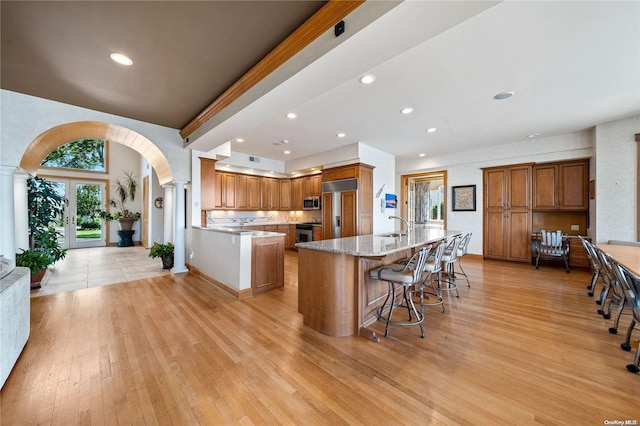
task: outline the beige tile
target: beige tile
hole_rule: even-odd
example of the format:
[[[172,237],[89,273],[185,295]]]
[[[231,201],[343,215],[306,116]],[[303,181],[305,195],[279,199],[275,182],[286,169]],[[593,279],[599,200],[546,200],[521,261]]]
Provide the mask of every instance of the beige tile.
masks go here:
[[[49,270],[42,281],[42,289],[32,290],[31,296],[36,297],[40,295],[54,294],[58,292],[78,290],[122,283],[131,280],[143,279],[172,273],[168,270],[163,270],[160,259],[153,259],[148,257],[148,249],[137,246],[124,248],[114,247],[106,247],[69,250],[65,259],[56,263],[55,268]]]

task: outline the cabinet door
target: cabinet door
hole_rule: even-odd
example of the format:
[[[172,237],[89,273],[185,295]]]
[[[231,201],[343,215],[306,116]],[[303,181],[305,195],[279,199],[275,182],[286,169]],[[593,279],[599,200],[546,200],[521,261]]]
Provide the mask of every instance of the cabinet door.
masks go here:
[[[326,193],[322,195],[322,212],[323,234],[323,239],[334,239],[333,230],[333,220],[332,216],[333,204],[333,197],[331,193]]]
[[[507,255],[507,260],[527,262],[531,261],[531,212],[528,210],[519,211],[510,211],[506,213],[506,227],[508,228]]]
[[[563,210],[588,210],[588,162],[577,162],[573,163],[559,164],[559,183],[558,187],[559,193],[559,208]]]
[[[303,177],[302,179],[301,177],[302,183],[302,196],[303,198],[311,196],[311,177]]]
[[[322,226],[314,226],[314,241],[321,240],[322,240],[323,233]]]
[[[248,206],[249,209],[254,210],[260,208],[260,181],[258,177],[253,176],[249,176],[247,179]]]
[[[503,169],[487,171],[486,170],[484,178],[484,189],[485,209],[497,209],[501,211],[506,207],[506,201],[505,197],[506,187],[506,170]]]
[[[341,205],[341,221],[340,238],[350,237],[358,235],[357,232],[357,191],[344,191],[340,193]]]
[[[219,209],[224,208],[223,201],[223,178],[224,174],[220,172],[215,172],[214,193],[214,208]]]
[[[531,166],[518,166],[516,167],[510,167],[508,170],[507,192],[506,205],[508,209],[530,209],[530,184]]]
[[[485,258],[505,259],[507,254],[506,239],[506,212],[494,210],[492,211],[485,211],[485,216],[484,225],[485,231],[483,240],[484,244],[483,250]]]
[[[291,184],[291,210],[302,210],[302,179],[292,179]]]
[[[225,208],[232,208],[232,209],[236,207],[235,201],[236,183],[236,175],[232,174],[225,173],[223,176],[223,204]]]
[[[556,165],[533,166],[533,210],[557,209],[558,204],[556,187],[558,186],[557,178],[558,174],[558,169]]]
[[[310,191],[311,195],[319,196],[322,192],[322,176],[320,175],[315,175],[310,177]]]
[[[291,189],[292,184],[290,179],[279,179],[279,210],[290,210],[292,206]]]
[[[200,159],[201,187],[200,191],[201,195],[201,210],[211,210],[215,208],[215,160],[202,158]]]
[[[238,175],[236,178],[236,189],[235,193],[236,201],[236,209],[249,209],[248,184],[248,176],[244,175]]]

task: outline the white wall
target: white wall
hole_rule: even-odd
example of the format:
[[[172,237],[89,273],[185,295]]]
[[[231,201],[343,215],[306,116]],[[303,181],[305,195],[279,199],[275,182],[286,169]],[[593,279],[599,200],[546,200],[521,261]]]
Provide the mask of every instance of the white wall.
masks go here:
[[[595,203],[595,231],[593,236],[598,244],[613,239],[618,240],[637,241],[637,169],[637,156],[638,142],[635,142],[635,134],[640,133],[640,115],[630,118],[596,125],[595,136],[595,150],[596,154],[595,169],[596,198]]]
[[[191,175],[189,150],[183,149],[183,142],[178,130],[74,106],[8,91],[3,89],[0,93],[0,103],[2,107],[0,114],[0,165],[18,166],[27,146],[39,135],[53,127],[68,123],[80,121],[99,121],[119,125],[132,130],[146,137],[160,149],[170,164],[174,179],[188,181]]]
[[[563,135],[541,138],[448,154],[437,157],[427,157],[420,159],[396,162],[397,185],[402,174],[412,174],[421,172],[447,170],[447,229],[473,233],[469,248],[469,253],[482,254],[482,250],[483,174],[482,168],[503,165],[532,162],[546,162],[591,157],[593,153],[594,138],[592,129]],[[452,212],[451,207],[451,187],[462,185],[476,185],[476,212]]]
[[[389,154],[361,143],[359,145],[359,154],[360,162],[374,166],[373,175],[373,233],[378,234],[394,231],[398,221],[388,219],[390,215],[399,215],[400,209],[399,203],[397,209],[382,208],[381,203],[384,203],[386,193],[400,195],[396,192],[395,177],[395,157]],[[377,199],[376,195],[382,187],[382,191]]]

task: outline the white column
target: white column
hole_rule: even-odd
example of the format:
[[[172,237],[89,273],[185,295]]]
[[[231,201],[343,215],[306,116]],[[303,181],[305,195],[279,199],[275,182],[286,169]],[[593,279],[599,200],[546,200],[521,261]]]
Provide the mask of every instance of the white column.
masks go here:
[[[174,191],[175,185],[171,183],[163,185],[162,186],[164,190],[163,203],[163,235],[164,239],[163,243],[174,242],[174,235],[173,231],[174,225]]]
[[[28,200],[28,190],[27,181],[30,175],[21,171],[17,171],[14,175],[14,197],[15,245],[17,249],[29,249],[29,223]]]
[[[16,252],[15,241],[14,187],[14,173],[17,167],[0,165],[0,252],[5,258],[10,259],[12,263],[15,263],[15,256]]]
[[[186,224],[185,201],[185,185],[188,181],[174,181],[175,187],[174,220],[174,267],[170,270],[174,273],[179,273],[188,272],[185,263],[185,228]]]

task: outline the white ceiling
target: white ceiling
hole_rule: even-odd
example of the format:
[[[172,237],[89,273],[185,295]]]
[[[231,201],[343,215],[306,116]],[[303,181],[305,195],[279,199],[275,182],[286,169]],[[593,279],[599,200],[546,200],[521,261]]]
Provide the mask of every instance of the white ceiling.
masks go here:
[[[288,80],[248,106],[192,140],[190,147],[205,151],[239,136],[246,142],[231,144],[234,151],[285,161],[359,142],[395,155],[398,160],[416,159],[419,152],[431,156],[485,146],[527,140],[527,134],[538,133],[543,137],[586,129],[596,124],[640,114],[640,1],[613,2],[556,1],[465,2],[405,1]],[[373,85],[365,86],[357,81],[365,72],[377,76]],[[492,97],[502,91],[515,91],[515,96],[502,102]],[[413,114],[403,115],[398,111],[407,105],[414,108]],[[295,120],[286,119],[285,114],[291,111],[299,115]],[[430,126],[439,129],[434,133],[425,133]],[[286,146],[273,144],[282,140],[290,141]],[[342,139],[335,137],[339,131],[348,134]]]

